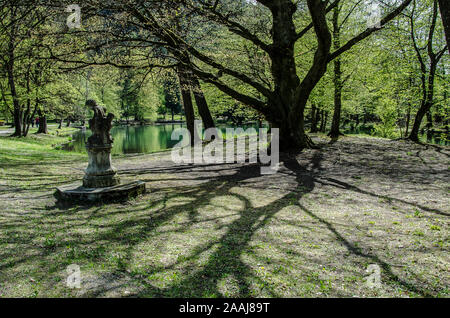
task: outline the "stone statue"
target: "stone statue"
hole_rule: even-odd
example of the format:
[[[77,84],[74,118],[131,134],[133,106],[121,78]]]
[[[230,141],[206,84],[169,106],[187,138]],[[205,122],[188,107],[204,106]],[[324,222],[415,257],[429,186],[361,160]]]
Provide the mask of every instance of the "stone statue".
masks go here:
[[[94,111],[94,117],[89,120],[89,125],[92,132],[92,136],[88,138],[88,144],[92,146],[95,145],[107,145],[113,143],[113,139],[110,134],[110,131],[112,126],[112,122],[114,115],[110,113],[106,116],[106,109],[97,105],[97,103],[93,100],[88,100],[85,105],[89,107]]]
[[[86,149],[88,153],[89,161],[83,180],[82,186],[75,188],[71,185],[61,187],[57,188],[55,195],[58,199],[71,200],[76,200],[81,202],[94,201],[100,201],[107,202],[118,199],[127,199],[146,192],[145,183],[141,181],[137,181],[121,184],[117,169],[112,166],[111,157],[111,151],[113,147],[113,139],[110,134],[114,114],[110,114],[106,115],[106,109],[97,105],[94,100],[88,100],[85,105],[89,107],[95,112],[93,118],[89,120],[89,124],[92,134],[86,143]]]
[[[114,115],[110,113],[106,116],[106,109],[97,105],[97,103],[93,100],[88,100],[85,105],[89,107],[95,112],[93,118],[89,120],[89,125],[93,135],[89,137],[86,146],[89,157],[89,163],[83,181],[83,187],[88,188],[103,188],[118,185],[120,181],[117,171],[111,164],[111,152],[113,141],[110,132]]]

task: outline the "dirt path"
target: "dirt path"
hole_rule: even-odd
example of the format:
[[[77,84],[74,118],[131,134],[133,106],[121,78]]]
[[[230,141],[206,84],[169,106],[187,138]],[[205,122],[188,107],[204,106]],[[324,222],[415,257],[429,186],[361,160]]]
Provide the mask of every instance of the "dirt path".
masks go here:
[[[242,165],[174,166],[168,153],[122,158],[114,162],[124,179],[144,180],[149,190],[147,194],[127,204],[61,207],[55,204],[52,193],[55,186],[81,179],[85,163],[40,164],[30,167],[7,167],[0,189],[0,198],[3,206],[0,215],[0,281],[0,296],[138,296],[207,297],[211,296],[278,297],[449,296],[449,162],[450,149],[371,138],[348,137],[332,145],[324,144],[320,150],[308,150],[294,158],[285,158],[278,174],[262,177],[259,165]],[[73,263],[81,266],[83,280],[82,289],[76,290],[65,287],[66,266]],[[380,268],[381,280],[379,287],[371,288],[367,285],[368,268]]]

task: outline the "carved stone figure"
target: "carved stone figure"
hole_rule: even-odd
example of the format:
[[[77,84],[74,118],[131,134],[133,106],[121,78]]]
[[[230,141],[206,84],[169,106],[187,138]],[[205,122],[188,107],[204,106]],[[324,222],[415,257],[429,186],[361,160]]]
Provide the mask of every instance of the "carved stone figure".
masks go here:
[[[120,180],[117,174],[117,170],[111,165],[111,152],[113,141],[110,132],[114,115],[110,113],[106,116],[106,109],[97,105],[97,103],[93,100],[88,100],[85,105],[89,107],[95,112],[93,118],[89,120],[89,125],[92,132],[92,136],[88,138],[86,145],[89,157],[89,163],[83,181],[83,187],[88,188],[101,188],[114,186],[119,184]]]
[[[89,120],[89,125],[92,132],[92,136],[88,138],[88,145],[100,145],[111,144],[113,143],[113,139],[110,134],[110,131],[112,126],[112,122],[114,115],[110,113],[106,116],[106,109],[97,105],[97,103],[93,100],[88,100],[85,105],[89,107],[94,111],[94,117]]]
[[[55,196],[60,200],[80,201],[84,203],[89,202],[100,201],[107,202],[126,199],[140,195],[146,191],[145,182],[140,181],[136,181],[120,184],[120,180],[116,170],[111,164],[111,151],[113,142],[110,133],[113,118],[113,114],[106,115],[106,109],[97,105],[94,100],[90,100],[85,103],[93,110],[94,114],[93,118],[88,122],[93,135],[87,139],[86,147],[89,157],[89,163],[84,175],[82,187],[70,185],[58,187]]]

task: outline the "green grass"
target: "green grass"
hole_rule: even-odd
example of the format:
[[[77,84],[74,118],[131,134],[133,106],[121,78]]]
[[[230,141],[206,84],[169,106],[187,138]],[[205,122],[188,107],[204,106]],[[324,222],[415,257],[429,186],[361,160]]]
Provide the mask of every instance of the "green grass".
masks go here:
[[[448,215],[432,211],[447,213],[446,187],[436,175],[422,169],[414,170],[417,165],[415,156],[408,156],[401,143],[383,143],[375,139],[349,138],[319,150],[304,151],[299,157],[305,170],[298,169],[298,179],[290,170],[275,176],[262,176],[248,166],[241,169],[222,165],[214,167],[174,167],[170,160],[170,153],[114,158],[114,164],[121,168],[123,180],[141,180],[147,183],[148,193],[126,203],[102,203],[91,205],[59,205],[52,196],[56,186],[81,180],[87,161],[87,155],[55,150],[52,146],[68,140],[52,131],[52,136],[32,135],[26,138],[0,137],[0,297],[96,297],[100,296],[179,297],[413,297],[431,296],[448,297]],[[369,263],[382,266],[382,287],[377,289],[366,288],[366,271]],[[66,286],[67,268],[71,263],[81,266],[82,290],[71,289]],[[404,171],[396,177],[378,172],[386,165],[404,169],[423,182],[410,182]],[[430,164],[445,177],[446,170],[441,170],[442,164],[447,162],[445,155],[429,149],[439,160]],[[381,159],[390,152],[389,146],[405,160]],[[428,193],[424,202],[414,201],[413,193]],[[317,173],[322,173],[321,177],[308,182]],[[386,184],[394,190],[386,194]],[[314,167],[313,161],[323,157]],[[366,151],[354,151],[363,146]]]
[[[72,128],[64,128],[60,130],[50,127],[48,135],[42,134],[35,134],[32,130],[27,137],[19,137],[0,136],[0,165],[5,167],[13,165],[26,164],[31,164],[45,162],[52,162],[66,160],[78,160],[76,159],[87,157],[87,155],[54,149],[58,145],[68,142],[70,138],[70,134],[77,130]]]

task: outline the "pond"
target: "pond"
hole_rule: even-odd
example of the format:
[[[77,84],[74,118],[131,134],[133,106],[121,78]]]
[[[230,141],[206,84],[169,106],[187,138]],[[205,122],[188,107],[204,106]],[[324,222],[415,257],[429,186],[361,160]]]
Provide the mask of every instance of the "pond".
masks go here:
[[[150,153],[162,151],[169,149],[175,146],[179,141],[176,140],[172,141],[171,136],[174,130],[186,126],[183,124],[160,124],[156,125],[130,126],[114,126],[111,130],[111,134],[114,139],[114,145],[112,150],[112,154],[123,154],[146,153]],[[86,140],[91,134],[90,128],[85,130],[81,130],[72,136],[72,142],[71,142],[63,147],[67,150],[78,152],[86,152],[85,145]],[[247,125],[243,125],[242,129],[255,128],[258,126]],[[221,125],[222,134],[226,134],[226,127]]]
[[[112,150],[112,154],[152,153],[169,149],[178,143],[178,141],[171,141],[171,135],[174,130],[183,126],[182,124],[162,124],[160,125],[130,126],[114,126],[111,130],[111,134],[114,139],[114,145]],[[72,142],[66,148],[69,150],[77,152],[86,152],[85,145],[87,138],[92,135],[90,129],[81,130],[72,136]]]

